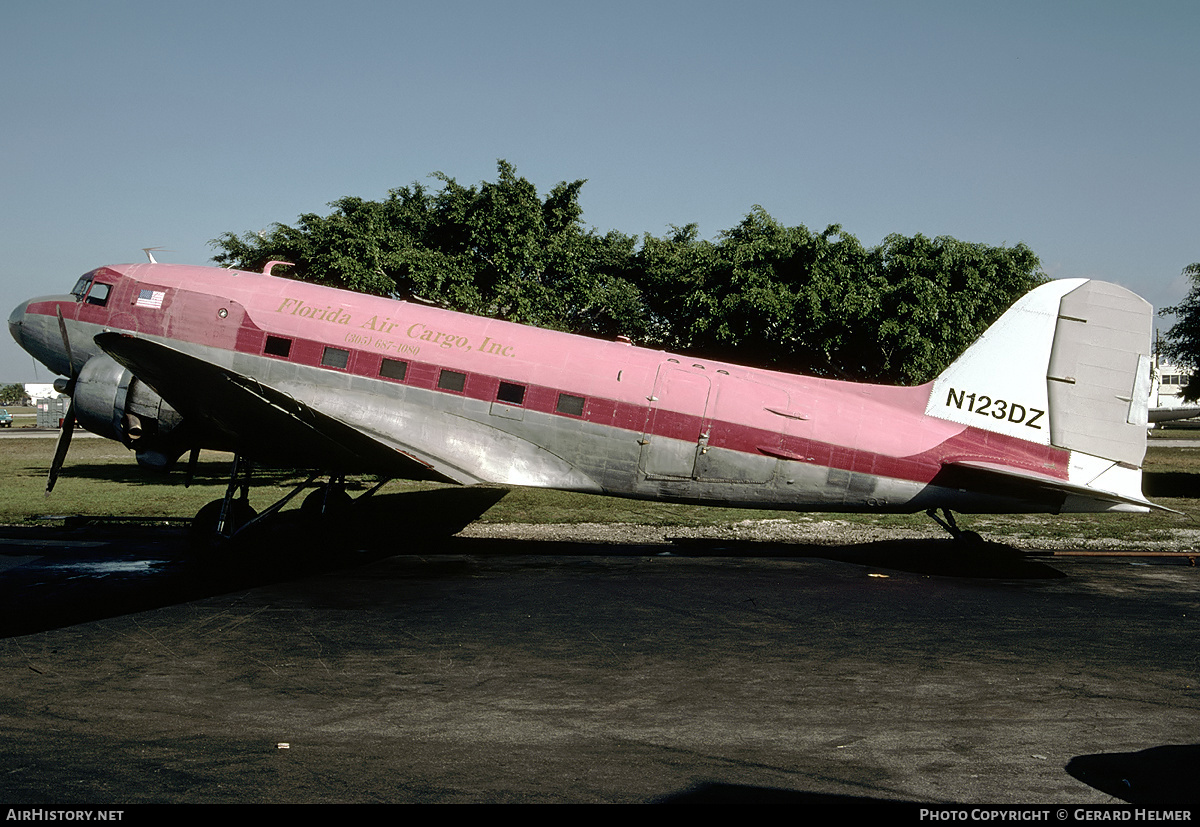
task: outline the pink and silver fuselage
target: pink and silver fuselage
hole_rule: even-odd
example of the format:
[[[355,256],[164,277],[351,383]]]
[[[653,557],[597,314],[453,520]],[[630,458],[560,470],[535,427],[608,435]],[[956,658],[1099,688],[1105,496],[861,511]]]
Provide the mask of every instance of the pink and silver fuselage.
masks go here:
[[[436,477],[457,482],[540,486],[632,497],[781,509],[912,511],[938,507],[967,512],[1061,510],[1069,495],[1030,496],[1028,486],[982,492],[960,482],[947,468],[1003,466],[1067,481],[1071,451],[926,414],[934,386],[902,387],[857,384],[763,370],[499,321],[253,273],[181,265],[135,264],[99,268],[91,273],[87,294],[34,299],[13,311],[9,327],[23,347],[64,376],[102,352],[93,339],[101,332],[119,332],[159,343],[262,384],[420,461]],[[228,447],[254,456],[254,439],[246,437]],[[1023,427],[1035,430],[1045,425],[1022,407]],[[945,404],[974,405],[956,388]],[[67,364],[61,327],[67,329],[74,365]],[[305,465],[300,444],[289,464]]]

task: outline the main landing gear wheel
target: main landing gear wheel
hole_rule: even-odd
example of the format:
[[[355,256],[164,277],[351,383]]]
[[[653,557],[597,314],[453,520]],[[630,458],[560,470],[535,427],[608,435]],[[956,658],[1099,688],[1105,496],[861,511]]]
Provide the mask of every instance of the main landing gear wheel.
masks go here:
[[[214,547],[222,545],[231,539],[238,531],[256,518],[258,513],[250,506],[248,498],[251,464],[235,453],[231,467],[229,484],[223,498],[209,502],[197,514],[192,523],[190,537],[194,545]]]
[[[344,513],[350,506],[354,499],[345,491],[344,477],[337,476],[331,478],[328,484],[320,486],[308,494],[302,502],[301,511],[306,517],[317,518],[324,516],[337,516]]]
[[[230,502],[224,525],[221,525],[221,514],[225,503],[225,499],[216,499],[203,506],[193,520],[190,531],[190,537],[195,542],[216,544],[228,539],[239,529],[254,519],[258,514],[245,499],[237,499]]]

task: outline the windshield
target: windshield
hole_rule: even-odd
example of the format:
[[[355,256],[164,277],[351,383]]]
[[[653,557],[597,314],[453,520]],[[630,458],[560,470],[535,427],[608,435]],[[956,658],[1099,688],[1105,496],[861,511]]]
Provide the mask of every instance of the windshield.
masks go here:
[[[77,301],[82,301],[93,280],[93,275],[90,273],[80,277],[70,292],[75,297]]]

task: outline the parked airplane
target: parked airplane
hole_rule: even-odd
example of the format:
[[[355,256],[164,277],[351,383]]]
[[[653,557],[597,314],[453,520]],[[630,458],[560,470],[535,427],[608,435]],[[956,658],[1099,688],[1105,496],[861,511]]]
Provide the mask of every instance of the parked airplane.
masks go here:
[[[196,521],[223,536],[252,521],[241,460],[319,470],[331,480],[307,502],[318,511],[328,495],[342,501],[337,482],[346,473],[379,473],[386,477],[544,487],[609,495],[744,507],[831,511],[925,512],[959,536],[952,512],[1145,511],[1153,506],[1141,492],[1149,393],[1151,309],[1144,300],[1116,285],[1080,279],[1048,282],[1022,297],[934,382],[914,388],[857,384],[749,368],[520,325],[274,277],[271,262],[259,273],[159,263],[103,266],[82,276],[69,295],[32,299],[11,312],[9,328],[19,344],[54,371],[73,400],[48,479],[48,493],[61,468],[74,422],[132,448],[141,464],[164,469],[204,446],[236,454],[227,497],[208,505]]]

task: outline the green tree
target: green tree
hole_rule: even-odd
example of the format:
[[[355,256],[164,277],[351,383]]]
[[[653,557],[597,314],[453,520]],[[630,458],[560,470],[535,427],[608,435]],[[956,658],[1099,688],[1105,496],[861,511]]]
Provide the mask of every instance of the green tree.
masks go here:
[[[1180,304],[1162,308],[1159,312],[1161,316],[1176,316],[1176,322],[1166,334],[1166,340],[1160,348],[1161,354],[1181,367],[1196,368],[1200,363],[1200,262],[1187,265],[1181,272],[1192,281],[1192,288]],[[1183,389],[1183,397],[1190,402],[1200,399],[1200,376],[1193,374],[1189,382]]]
[[[963,242],[947,237],[929,239],[919,234],[910,238],[896,235],[889,236],[877,250],[879,272],[887,283],[878,305],[877,369],[880,374],[904,383],[930,380],[950,363],[1020,296],[1045,281],[1038,258],[1022,243],[1010,248]]]
[[[23,385],[19,384],[7,384],[0,387],[0,405],[10,406],[11,405],[18,405],[26,399],[26,393]]]
[[[784,227],[758,206],[736,227],[721,234],[717,244],[699,240],[692,224],[660,240],[647,236],[640,253],[643,291],[666,346],[708,356],[797,372],[891,383],[918,383],[933,378],[1018,297],[1045,280],[1037,258],[1028,247],[1000,248],[943,238],[889,236],[880,247],[868,249],[836,224],[817,234],[804,227]]]

